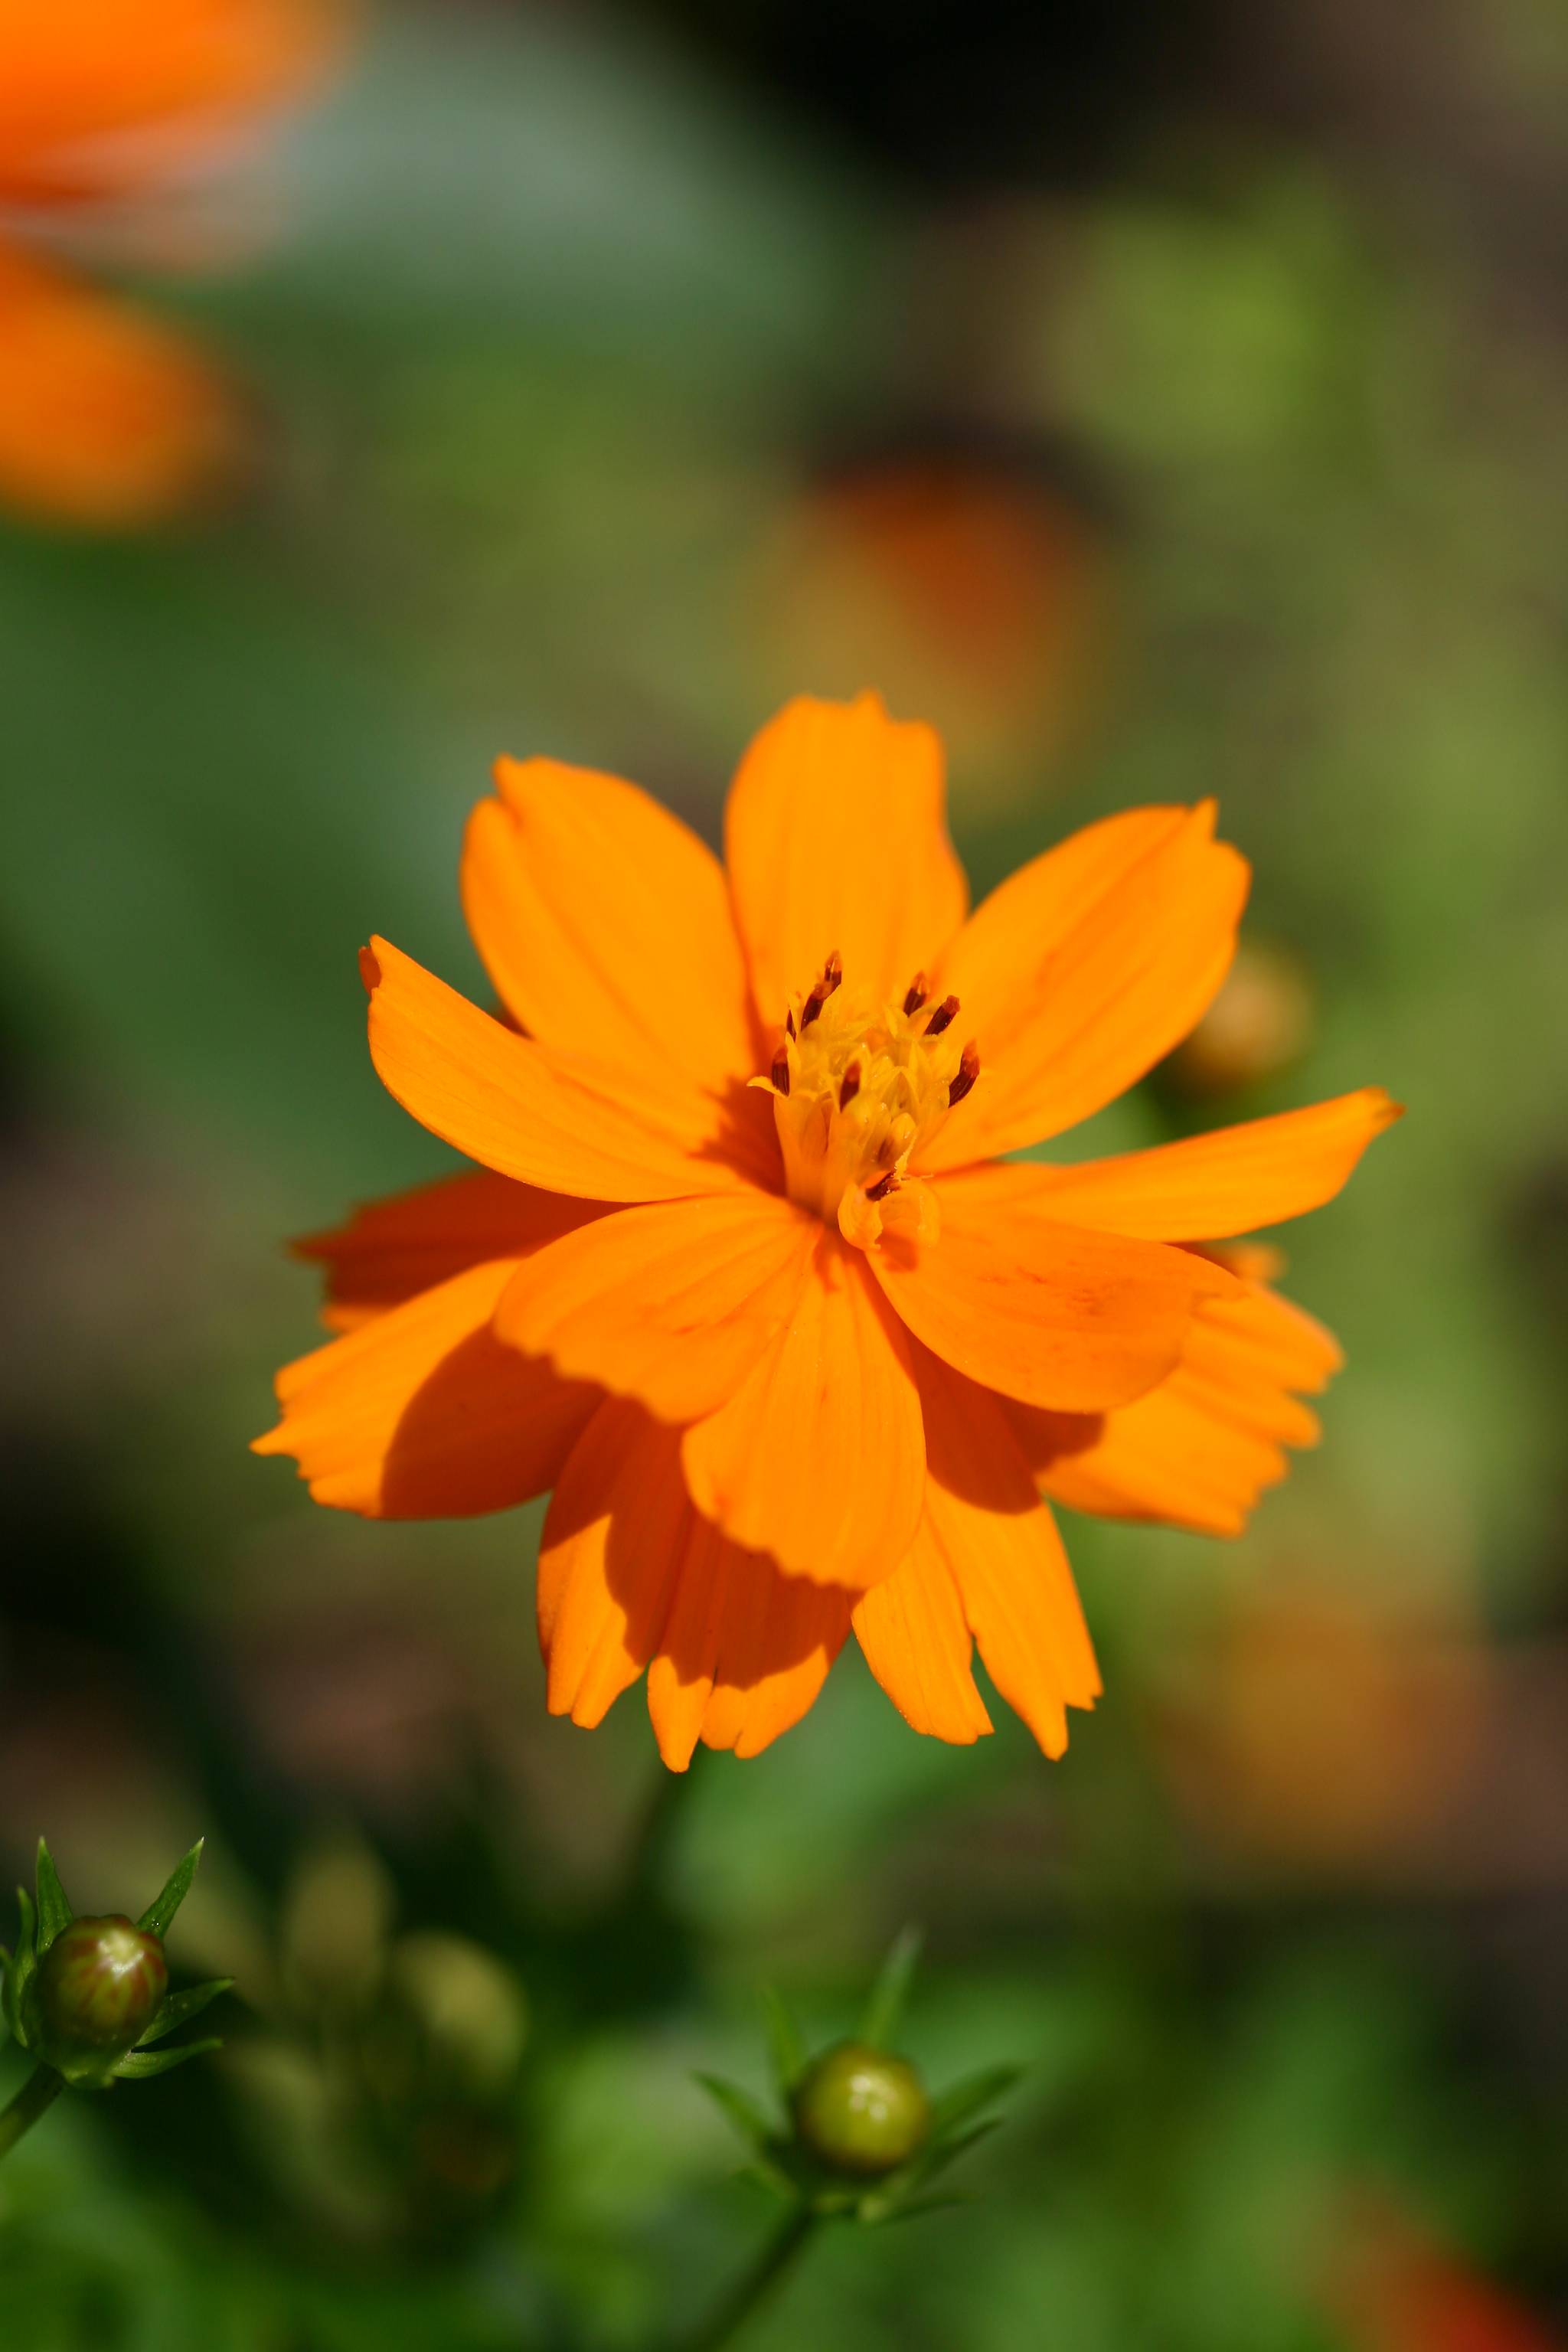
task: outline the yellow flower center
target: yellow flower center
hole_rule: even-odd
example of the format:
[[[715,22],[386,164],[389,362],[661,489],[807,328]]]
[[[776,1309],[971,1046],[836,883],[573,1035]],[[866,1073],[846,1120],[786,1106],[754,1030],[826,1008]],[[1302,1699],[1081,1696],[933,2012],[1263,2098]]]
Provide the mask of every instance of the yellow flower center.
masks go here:
[[[927,1241],[936,1234],[936,1203],[928,1187],[908,1179],[910,1162],[973,1087],[980,1066],[973,1044],[960,1045],[952,1027],[960,1007],[954,996],[932,1004],[924,975],[918,975],[900,1002],[885,1002],[843,982],[841,959],[835,953],[805,995],[793,1000],[768,1076],[752,1082],[772,1093],[787,1191],[792,1199],[837,1225],[847,1240],[865,1249],[890,1229]]]

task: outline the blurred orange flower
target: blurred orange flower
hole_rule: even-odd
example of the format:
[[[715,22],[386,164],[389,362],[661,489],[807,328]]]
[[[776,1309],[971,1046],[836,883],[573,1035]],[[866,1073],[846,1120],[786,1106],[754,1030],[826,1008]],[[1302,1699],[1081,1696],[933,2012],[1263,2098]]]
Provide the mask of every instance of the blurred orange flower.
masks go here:
[[[644,1671],[660,1753],[681,1769],[698,1741],[753,1754],[805,1712],[852,1625],[874,1673],[914,1727],[961,1743],[991,1729],[971,1652],[1052,1756],[1067,1746],[1066,1707],[1091,1706],[1100,1677],[1048,1501],[1229,1532],[1316,1426],[1296,1392],[1321,1387],[1339,1360],[1333,1341],[1239,1262],[1190,1245],[1279,1222],[1330,1200],[1397,1108],[1377,1088],[1225,1132],[1076,1168],[1008,1162],[1000,1156],[1066,1130],[1132,1085],[1193,1026],[1226,977],[1247,884],[1245,861],[1214,838],[1214,806],[1142,808],[1091,826],[1017,872],[974,911],[945,830],[941,745],[867,695],[849,706],[795,700],[752,744],[730,793],[726,870],[684,826],[629,783],[543,760],[501,763],[468,830],[462,887],[470,929],[516,1028],[503,1027],[381,939],[363,950],[372,1058],[393,1096],[484,1170],[377,1205],[302,1247],[329,1268],[329,1318],[344,1335],[279,1376],[283,1419],[257,1449],[295,1455],[317,1500],[374,1516],[448,1516],[500,1509],[552,1488],[537,1596],[551,1710],[593,1725]]]
[[[190,505],[219,482],[244,451],[245,430],[230,393],[206,362],[180,338],[26,248],[26,230],[167,181],[262,110],[303,88],[326,64],[342,16],[331,0],[0,0],[0,500],[46,519],[106,529],[142,526]]]

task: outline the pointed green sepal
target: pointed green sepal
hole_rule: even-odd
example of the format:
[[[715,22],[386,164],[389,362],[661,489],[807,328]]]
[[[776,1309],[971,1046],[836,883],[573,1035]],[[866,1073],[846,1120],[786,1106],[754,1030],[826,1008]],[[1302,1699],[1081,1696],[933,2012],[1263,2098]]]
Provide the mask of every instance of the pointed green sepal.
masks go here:
[[[858,2038],[871,2049],[891,2051],[923,1941],[922,1931],[910,1924],[897,1937],[883,1964],[868,2001]]]
[[[999,2128],[1001,2118],[989,2118],[929,2146],[910,2168],[907,2185],[911,2188],[924,2185],[936,2179],[961,2158]]]
[[[805,2067],[805,2054],[795,2021],[781,1996],[771,1987],[763,1988],[761,1997],[773,2075],[781,2096],[788,2102]]]
[[[37,1953],[40,1959],[62,1931],[71,1924],[74,1915],[44,1838],[40,1836],[37,1846],[36,1874],[37,1919]]]
[[[759,2158],[745,2166],[735,2177],[740,2180],[760,2188],[772,2196],[792,2205],[800,2203],[800,2188],[781,2167],[765,2158]]]
[[[215,1999],[232,1989],[235,1981],[231,1977],[208,1981],[167,1998],[135,2046],[144,2049],[163,2039],[197,2015]]]
[[[159,1895],[135,1923],[140,1929],[163,1939],[175,1915],[189,1891],[201,1859],[205,1839],[199,1839],[176,1866]]]
[[[752,2149],[759,2155],[765,2155],[778,2137],[777,2126],[745,2090],[724,2078],[700,2071],[694,2077]]]
[[[163,2051],[133,2050],[119,2060],[110,2071],[114,2076],[122,2079],[143,2079],[164,2073],[191,2060],[219,2050],[223,2045],[220,2038],[212,2037]]]
[[[940,2141],[1013,2089],[1023,2078],[1022,2067],[1001,2065],[982,2070],[959,2080],[933,2100],[933,2136]]]
[[[21,1923],[16,1951],[7,1966],[0,1993],[6,2025],[14,2040],[26,2050],[37,2046],[37,2027],[32,1993],[37,1967],[36,1912],[32,1898],[25,1889],[17,1887],[17,1899]]]

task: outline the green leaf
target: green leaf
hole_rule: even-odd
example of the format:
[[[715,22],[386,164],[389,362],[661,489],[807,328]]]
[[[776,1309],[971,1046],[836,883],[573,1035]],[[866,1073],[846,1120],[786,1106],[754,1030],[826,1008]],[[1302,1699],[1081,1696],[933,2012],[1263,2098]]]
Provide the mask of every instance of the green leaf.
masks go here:
[[[796,2022],[781,1996],[772,1988],[764,1987],[761,1995],[773,2073],[780,2094],[786,2102],[790,2099],[805,2066],[805,2056]]]
[[[759,2154],[765,2153],[778,2137],[776,2126],[747,2092],[724,2078],[699,2071],[694,2078],[724,2114],[743,2139]]]
[[[45,1839],[38,1840],[36,1870],[37,1913],[37,1951],[40,1958],[64,1928],[69,1926],[75,1915],[64,1891]]]
[[[872,2049],[889,2051],[896,2035],[923,1941],[922,1932],[911,1925],[904,1927],[892,1945],[870,1994],[862,2021],[859,2038]]]
[[[783,2168],[768,2160],[760,2158],[743,2167],[735,2177],[741,2180],[761,2188],[770,2194],[792,2205],[800,2201],[800,2188]]]
[[[32,1899],[24,1889],[18,1888],[17,1896],[20,1917],[20,1932],[16,1952],[6,1967],[0,1990],[0,2004],[8,2032],[22,2048],[34,2048],[36,2037],[29,2021],[27,1995],[37,1969],[35,1913]]]
[[[201,1859],[205,1839],[199,1839],[177,1865],[160,1895],[135,1924],[142,1931],[164,1939],[174,1916],[189,1891]]]
[[[168,2071],[188,2061],[222,2049],[221,2038],[212,2037],[163,2051],[134,2050],[118,2061],[111,2071],[116,2077],[126,2079],[144,2079]]]
[[[135,2046],[143,2049],[163,2039],[199,2013],[216,1998],[232,1989],[235,1979],[224,1978],[211,1980],[167,1998]]]
[[[997,2099],[1003,2097],[1022,2080],[1024,2070],[1016,2066],[1001,2065],[981,2070],[960,2079],[934,2099],[932,2110],[933,2136],[940,2140]]]
[[[1000,2118],[993,2118],[979,2123],[948,2139],[930,2144],[910,2168],[910,2186],[923,2185],[940,2176],[962,2157],[999,2127]]]

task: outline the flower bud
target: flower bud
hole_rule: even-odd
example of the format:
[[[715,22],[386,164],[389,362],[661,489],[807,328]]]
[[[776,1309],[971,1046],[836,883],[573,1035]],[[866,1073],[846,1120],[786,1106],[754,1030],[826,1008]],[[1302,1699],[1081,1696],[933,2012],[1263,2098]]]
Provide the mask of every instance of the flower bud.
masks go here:
[[[162,1943],[121,1915],[76,1917],[56,1937],[40,1963],[37,1977],[37,2000],[45,2057],[72,2080],[130,2051],[151,2022],[166,1995],[168,1976]]]
[[[811,2063],[795,2088],[793,2103],[795,2126],[801,2142],[821,2163],[837,2171],[868,2177],[882,2176],[909,2160],[924,2145],[932,2125],[930,2103],[917,2073],[908,2062],[859,2042],[847,2041],[830,2048]]]
[[[1169,1059],[1167,1075],[1184,1095],[1200,1098],[1221,1097],[1258,1087],[1282,1074],[1302,1056],[1310,1043],[1316,1017],[1313,992],[1304,967],[1283,949],[1263,942],[1243,944],[1218,995],[1191,1034]]]

